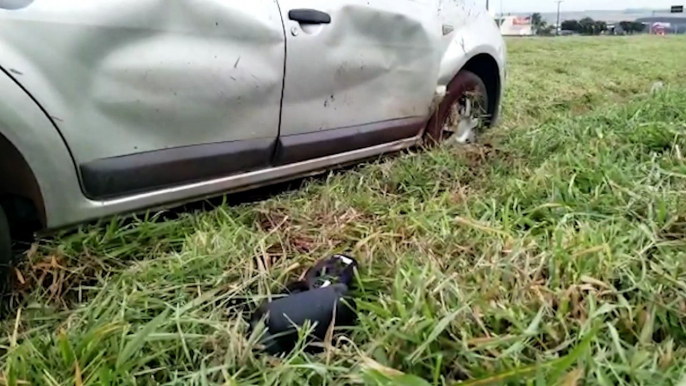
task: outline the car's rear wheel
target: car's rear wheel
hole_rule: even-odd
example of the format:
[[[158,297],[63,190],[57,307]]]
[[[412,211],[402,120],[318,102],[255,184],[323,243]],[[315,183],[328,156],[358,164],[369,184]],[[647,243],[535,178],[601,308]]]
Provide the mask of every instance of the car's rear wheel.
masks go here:
[[[12,245],[10,235],[10,229],[8,220],[1,205],[0,208],[0,297],[10,290],[10,282],[12,266]]]
[[[425,134],[426,142],[430,144],[440,143],[449,139],[458,143],[473,143],[476,139],[480,129],[487,125],[489,106],[489,99],[485,83],[479,76],[468,70],[463,70],[448,84],[446,95],[437,110],[429,121]]]

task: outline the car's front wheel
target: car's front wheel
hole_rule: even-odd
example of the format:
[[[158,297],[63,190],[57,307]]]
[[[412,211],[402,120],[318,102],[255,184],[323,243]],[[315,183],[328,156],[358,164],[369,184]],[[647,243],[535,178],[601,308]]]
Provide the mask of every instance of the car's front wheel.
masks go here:
[[[489,105],[489,99],[485,83],[479,76],[468,70],[461,70],[447,87],[446,94],[443,100],[429,122],[425,134],[426,141],[431,144],[439,143],[449,139],[458,143],[471,143],[475,141],[479,129],[487,125],[487,113]]]
[[[12,266],[12,245],[10,235],[10,226],[2,206],[0,206],[0,297],[10,289],[10,282]]]

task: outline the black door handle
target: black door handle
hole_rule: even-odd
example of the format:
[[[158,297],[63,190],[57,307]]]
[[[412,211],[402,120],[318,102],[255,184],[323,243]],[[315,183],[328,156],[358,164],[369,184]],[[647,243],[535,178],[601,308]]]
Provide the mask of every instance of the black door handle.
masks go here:
[[[331,24],[331,16],[327,13],[320,11],[312,9],[295,9],[289,11],[289,19],[298,22],[302,24]]]

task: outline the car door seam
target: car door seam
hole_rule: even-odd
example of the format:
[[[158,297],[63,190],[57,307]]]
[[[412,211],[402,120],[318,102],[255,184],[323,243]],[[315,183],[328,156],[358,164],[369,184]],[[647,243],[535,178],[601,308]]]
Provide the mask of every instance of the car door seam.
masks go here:
[[[279,107],[279,116],[276,141],[269,163],[273,164],[274,160],[276,159],[279,148],[281,145],[280,136],[281,138],[281,128],[283,116],[283,108],[285,92],[286,80],[287,65],[288,49],[288,40],[286,30],[286,26],[283,13],[279,1],[275,0],[275,3],[278,9],[281,21],[284,43],[283,74],[282,79],[282,84],[281,97]]]

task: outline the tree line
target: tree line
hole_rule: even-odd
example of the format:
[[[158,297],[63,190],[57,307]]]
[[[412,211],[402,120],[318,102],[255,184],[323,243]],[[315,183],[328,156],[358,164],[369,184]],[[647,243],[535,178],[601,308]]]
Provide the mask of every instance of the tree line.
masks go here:
[[[580,34],[587,35],[598,35],[608,30],[606,21],[596,21],[589,17],[587,17],[578,21],[576,20],[566,20],[561,23],[561,30],[572,31]]]
[[[566,20],[561,23],[560,29],[566,31],[571,31],[575,33],[586,35],[598,35],[608,31],[608,24],[604,21],[596,21],[589,17],[578,20]],[[541,13],[533,13],[531,20],[532,26],[535,34],[540,35],[549,35],[554,34],[554,27],[546,23],[542,18]],[[618,24],[623,32],[628,34],[639,33],[645,31],[645,25],[639,22],[623,21]]]
[[[630,34],[636,33],[640,33],[645,31],[646,27],[647,26],[642,23],[638,22],[623,21],[619,23],[619,24],[623,31]]]

